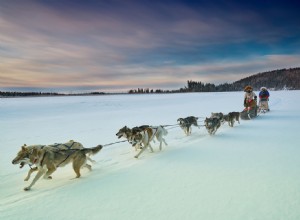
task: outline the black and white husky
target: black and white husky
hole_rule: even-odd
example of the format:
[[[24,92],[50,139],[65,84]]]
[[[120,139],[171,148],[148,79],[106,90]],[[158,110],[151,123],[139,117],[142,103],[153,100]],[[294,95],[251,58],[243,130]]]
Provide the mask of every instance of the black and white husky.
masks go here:
[[[189,117],[183,118],[178,118],[177,123],[178,121],[179,125],[182,129],[186,135],[190,135],[192,130],[191,126],[193,125],[199,128],[198,123],[197,124],[198,117],[190,116]]]
[[[221,120],[217,117],[209,117],[211,118],[206,118],[204,122],[205,126],[207,130],[210,135],[214,135],[218,129],[221,125]]]

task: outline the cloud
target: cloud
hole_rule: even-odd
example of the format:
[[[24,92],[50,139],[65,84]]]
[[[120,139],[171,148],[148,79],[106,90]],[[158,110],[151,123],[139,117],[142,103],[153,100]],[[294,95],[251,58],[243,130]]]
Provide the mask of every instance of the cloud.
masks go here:
[[[44,74],[46,75],[37,74],[29,69],[22,69],[22,74],[17,74],[19,71],[6,78],[1,77],[1,87],[6,87],[6,85],[12,85],[16,87],[34,86],[52,88],[72,87],[83,88],[93,88],[104,89],[107,91],[120,91],[121,88],[126,90],[138,88],[175,89],[183,87],[188,80],[200,81],[206,83],[214,83],[216,84],[235,81],[255,73],[276,69],[296,67],[299,62],[300,56],[284,55],[270,55],[272,56],[254,57],[250,60],[235,62],[237,61],[229,61],[222,63],[199,64],[157,67],[134,65],[120,65],[111,70],[109,67],[87,71],[83,74],[79,72],[70,74]],[[10,65],[19,66],[27,66],[20,61],[16,61]]]
[[[242,6],[229,1],[218,1],[219,5],[203,2],[187,4],[181,1],[173,1],[171,5],[163,1],[147,4],[143,1],[107,1],[103,2],[95,1],[87,1],[83,3],[76,1],[9,1],[0,3],[0,80],[0,87],[22,87],[69,88],[130,89],[137,87],[153,87],[171,89],[176,89],[190,79],[204,82],[219,83],[237,80],[247,75],[272,69],[296,66],[299,62],[299,31],[295,25],[299,19],[294,16],[294,10],[289,14],[283,10],[279,14],[274,6],[268,8],[263,3],[260,9],[251,5]],[[289,18],[295,19],[289,22]],[[281,19],[286,22],[280,23]]]

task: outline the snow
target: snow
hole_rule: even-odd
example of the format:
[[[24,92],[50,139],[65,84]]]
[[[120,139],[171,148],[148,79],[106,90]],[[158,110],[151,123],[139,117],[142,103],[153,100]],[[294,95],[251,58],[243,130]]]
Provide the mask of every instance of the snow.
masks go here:
[[[137,159],[133,158],[137,151],[126,142],[105,146],[102,151],[93,157],[96,161],[91,172],[86,169],[82,169],[82,177],[74,180],[75,174],[70,166],[59,168],[52,176],[52,180],[40,179],[33,187],[31,191],[22,191],[30,182],[23,181],[30,167],[26,166],[22,169],[10,163],[22,145],[63,143],[72,139],[81,143],[86,147],[93,147],[99,144],[103,145],[120,141],[115,135],[118,130],[125,125],[132,127],[146,124],[153,125],[174,125],[179,117],[195,116],[202,117],[210,116],[211,112],[226,112],[242,110],[243,92],[134,95],[117,95],[95,96],[22,98],[0,99],[0,126],[1,130],[0,143],[0,219],[10,220],[59,219],[94,219],[115,220],[156,219],[169,220],[195,219],[218,220],[252,220],[256,219],[269,220],[293,220],[300,219],[300,150],[299,145],[300,91],[271,91],[270,104],[271,111],[250,121],[242,120],[232,128],[224,123],[214,136],[209,136],[204,127],[199,128],[193,127],[191,136],[186,136],[179,127],[167,127],[169,133],[165,138],[168,144],[159,152],[158,142],[153,144],[154,154],[147,150]],[[204,125],[201,117],[199,124]]]

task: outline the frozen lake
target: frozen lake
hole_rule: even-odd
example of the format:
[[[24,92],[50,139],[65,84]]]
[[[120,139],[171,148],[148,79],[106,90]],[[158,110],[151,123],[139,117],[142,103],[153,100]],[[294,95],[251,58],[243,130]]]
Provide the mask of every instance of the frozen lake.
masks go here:
[[[28,193],[22,189],[30,183],[23,181],[29,167],[20,168],[10,163],[22,145],[63,143],[72,139],[81,143],[86,147],[92,147],[99,144],[103,145],[120,141],[115,135],[118,130],[125,125],[132,127],[146,124],[151,125],[175,125],[179,117],[195,116],[199,117],[199,124],[203,125],[204,117],[210,116],[211,112],[220,112],[241,111],[243,107],[243,92],[134,95],[118,95],[63,97],[17,98],[0,99],[0,178],[0,219],[14,220],[25,219],[110,219],[114,220],[135,219],[184,219],[245,220],[249,219],[276,220],[293,220],[300,219],[300,151],[299,147],[300,111],[300,91],[271,91],[270,104],[271,111],[251,121],[243,121],[232,128],[224,123],[214,136],[210,136],[203,126],[199,129],[194,127],[190,136],[186,136],[179,127],[166,127],[169,133],[165,138],[168,144],[159,152],[157,142],[153,144],[154,152],[145,151],[138,160],[134,158],[135,150],[126,142],[110,145],[92,158],[98,162],[92,166],[94,171],[82,170],[82,178],[74,180],[75,174],[70,166],[58,169],[51,180],[40,179]]]

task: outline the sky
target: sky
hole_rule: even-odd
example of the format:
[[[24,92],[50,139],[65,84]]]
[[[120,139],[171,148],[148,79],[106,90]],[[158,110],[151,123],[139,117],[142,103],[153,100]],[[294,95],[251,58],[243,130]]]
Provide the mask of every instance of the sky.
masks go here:
[[[183,88],[188,80],[200,81],[206,83],[230,83],[256,73],[277,69],[298,67],[300,62],[300,18],[299,14],[300,2],[295,0],[271,1],[265,0],[243,1],[224,0],[208,1],[198,1],[164,0],[160,1],[108,0],[104,1],[88,0],[83,1],[75,0],[20,0],[8,1],[0,0],[0,91],[62,91],[66,92],[93,91],[116,92],[139,88],[162,89],[176,89]]]

